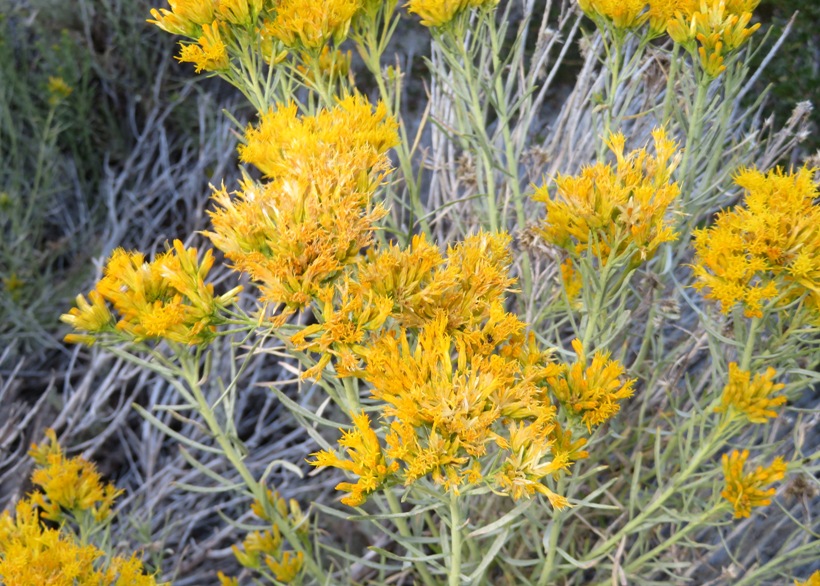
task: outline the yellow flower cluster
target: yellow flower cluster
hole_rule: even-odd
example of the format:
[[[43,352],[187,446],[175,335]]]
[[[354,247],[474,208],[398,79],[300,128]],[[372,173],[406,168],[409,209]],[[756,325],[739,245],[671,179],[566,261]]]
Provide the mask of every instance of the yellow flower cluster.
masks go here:
[[[734,506],[734,518],[750,517],[752,507],[768,506],[771,502],[771,496],[775,494],[775,489],[765,487],[784,478],[787,466],[782,457],[776,458],[772,464],[765,468],[759,465],[754,472],[744,473],[744,467],[749,454],[747,449],[741,453],[735,450],[730,455],[724,454],[722,458],[722,462],[725,479],[725,488],[720,494]]]
[[[265,31],[278,39],[287,47],[311,52],[319,52],[331,39],[338,45],[346,38],[353,18],[363,8],[363,0],[280,0],[276,6],[276,18],[265,25]]]
[[[487,348],[489,339],[504,340],[509,333],[520,328],[520,321],[503,310],[504,294],[514,281],[508,274],[512,260],[508,250],[510,235],[479,232],[450,247],[445,255],[422,235],[415,236],[407,249],[392,245],[380,249],[374,248],[350,267],[350,273],[333,288],[325,288],[316,296],[322,313],[319,323],[307,327],[290,339],[296,348],[324,354],[316,366],[304,373],[304,377],[319,377],[323,368],[335,357],[336,373],[341,376],[358,374],[364,351],[387,322],[415,331],[440,316],[445,320],[448,332],[466,344],[469,351],[481,347]]]
[[[145,574],[141,561],[135,555],[127,559],[119,556],[109,557],[95,545],[78,542],[71,532],[61,530],[67,523],[79,523],[79,516],[88,513],[95,522],[103,522],[109,517],[114,500],[120,492],[110,485],[103,486],[93,465],[82,458],[65,459],[53,430],[48,430],[49,445],[32,446],[31,454],[38,466],[32,476],[32,482],[41,489],[17,503],[14,513],[5,510],[0,516],[0,577],[4,584],[17,585],[88,586],[156,586],[155,577]],[[60,528],[53,528],[42,520],[58,523]]]
[[[646,19],[644,11],[647,5],[647,0],[578,0],[579,7],[593,20],[605,19],[610,22],[618,29],[633,29],[642,25]]]
[[[625,139],[622,134],[613,134],[606,143],[617,159],[615,166],[601,162],[585,167],[578,176],[558,176],[555,180],[557,191],[552,199],[546,185],[537,189],[532,199],[546,203],[547,218],[535,231],[548,242],[565,249],[573,255],[581,255],[591,246],[595,256],[605,263],[612,252],[620,255],[632,248],[632,261],[636,263],[651,257],[662,243],[674,240],[677,236],[665,217],[670,206],[680,193],[677,183],[670,180],[678,161],[675,142],[667,138],[664,129],[655,129],[653,133],[656,155],[652,158],[644,148],[624,154]]]
[[[543,494],[559,509],[568,503],[541,482],[545,477],[567,469],[573,460],[586,455],[578,449],[583,443],[573,442],[555,423],[555,411],[544,383],[561,369],[535,348],[532,338],[522,335],[522,323],[506,336],[498,338],[500,348],[489,354],[468,351],[466,342],[449,334],[446,315],[442,313],[420,330],[417,343],[412,345],[406,332],[386,334],[366,350],[365,380],[372,384],[372,396],[379,400],[381,416],[388,424],[384,447],[365,414],[354,416],[355,431],[345,432],[339,443],[346,453],[347,459],[329,451],[318,452],[311,463],[316,466],[332,466],[353,472],[358,478],[356,483],[340,483],[336,489],[350,493],[342,501],[352,506],[362,504],[369,494],[395,481],[409,485],[428,475],[438,484],[456,493],[461,485],[477,483],[483,479],[482,465],[493,446],[506,454],[501,467],[488,473],[498,491],[519,498],[537,493]]]
[[[66,336],[66,342],[92,344],[99,335],[117,331],[135,341],[157,338],[190,345],[207,343],[215,336],[216,326],[223,322],[219,312],[233,303],[242,287],[238,287],[220,296],[215,296],[213,286],[204,282],[214,262],[212,251],[208,250],[201,263],[197,261],[197,252],[195,248],[186,249],[180,241],[175,240],[171,251],[158,255],[153,262],[147,262],[143,254],[116,249],[107,261],[104,276],[89,294],[90,302],[80,294],[77,298],[77,307],[61,316],[61,320],[71,325],[77,332]],[[115,318],[107,304],[111,304],[119,317],[115,324]]]
[[[238,35],[242,35],[255,27],[258,19],[263,10],[270,9],[269,2],[262,0],[169,0],[170,9],[154,9],[150,11],[152,18],[149,22],[170,33],[187,37],[193,41],[180,43],[181,49],[177,59],[181,62],[193,63],[197,73],[204,71],[214,72],[227,71],[230,65],[230,48]]]
[[[766,423],[767,419],[776,417],[778,413],[770,408],[786,403],[786,396],[770,396],[776,392],[783,389],[785,385],[781,383],[774,383],[773,380],[776,375],[776,370],[770,367],[763,373],[757,373],[752,381],[750,372],[740,369],[736,363],[732,362],[729,366],[729,380],[723,390],[721,401],[721,405],[715,408],[715,412],[728,413],[733,412],[743,415],[750,423]]]
[[[241,566],[260,572],[270,572],[278,582],[287,584],[296,580],[300,575],[304,559],[302,552],[295,553],[283,549],[284,543],[279,529],[271,515],[267,513],[264,506],[258,501],[254,501],[252,508],[257,517],[269,523],[271,528],[250,532],[243,541],[241,550],[238,546],[231,546],[234,553]],[[280,516],[288,521],[301,535],[307,532],[307,522],[297,502],[291,499],[289,503],[277,493],[268,490],[268,500]],[[219,572],[220,586],[239,586],[238,578],[230,578]]]
[[[568,469],[573,461],[586,456],[583,439],[575,439],[557,423],[553,395],[573,417],[580,416],[589,430],[618,412],[618,401],[631,395],[631,381],[622,382],[623,367],[597,353],[588,369],[579,346],[579,363],[570,367],[553,363],[548,353],[539,350],[532,335],[525,334],[525,324],[504,309],[505,293],[514,282],[509,276],[509,235],[479,233],[448,249],[446,257],[422,237],[416,237],[406,250],[393,245],[382,251],[372,251],[356,266],[356,283],[371,304],[379,298],[378,318],[366,323],[379,324],[391,321],[399,326],[399,332],[376,325],[369,327],[351,317],[360,311],[357,307],[341,305],[342,320],[324,319],[325,325],[309,326],[311,332],[324,332],[324,344],[346,349],[364,368],[337,367],[337,374],[354,374],[369,383],[386,431],[384,446],[366,414],[353,414],[354,427],[339,442],[345,457],[328,450],[316,453],[312,465],[337,467],[355,474],[357,482],[341,482],[336,489],[348,493],[341,501],[354,507],[364,503],[368,495],[397,481],[407,486],[427,476],[450,491],[485,480],[497,491],[517,499],[542,493],[557,509],[569,504],[542,481]],[[340,328],[346,318],[349,329]]]
[[[467,10],[482,8],[491,8],[498,4],[498,0],[409,0],[407,3],[408,12],[419,16],[421,20],[421,25],[428,27],[441,27],[452,21],[457,15]]]
[[[579,416],[589,431],[613,417],[620,410],[619,401],[632,397],[634,380],[623,380],[624,368],[618,361],[610,360],[608,353],[597,352],[593,355],[591,363],[587,366],[587,359],[581,341],[576,339],[571,343],[578,358],[571,366],[549,381],[555,395],[570,413]]]
[[[693,55],[697,54],[704,70],[709,77],[716,77],[725,70],[724,57],[742,46],[759,27],[760,23],[748,26],[752,17],[752,12],[760,0],[701,0],[694,10],[684,11],[678,10],[667,24],[667,32],[673,40],[687,48]]]
[[[103,485],[101,478],[94,465],[83,458],[66,458],[57,440],[54,430],[50,429],[45,432],[49,442],[41,445],[32,445],[29,453],[38,466],[31,476],[32,483],[41,489],[30,496],[30,502],[41,509],[43,518],[58,523],[64,521],[66,512],[71,513],[75,518],[87,512],[99,523],[109,518],[114,501],[122,492],[110,484]]]
[[[785,173],[778,168],[766,174],[754,169],[741,170],[735,179],[736,183],[747,191],[744,204],[720,213],[712,227],[695,231],[693,243],[697,254],[693,268],[696,279],[694,288],[706,292],[704,297],[719,302],[724,313],[728,313],[739,303],[748,317],[762,317],[765,301],[779,298],[778,302],[788,302],[805,295],[804,303],[816,316],[820,316],[820,206],[814,203],[819,191],[813,181],[814,169],[804,167],[796,172]]]
[[[239,270],[247,273],[259,284],[265,301],[284,304],[287,309],[279,318],[283,320],[292,312],[305,307],[315,298],[328,295],[328,288],[341,275],[342,269],[356,260],[361,249],[371,244],[376,221],[385,215],[384,207],[372,203],[372,194],[390,168],[386,151],[398,143],[395,120],[387,116],[385,107],[380,103],[374,110],[364,97],[350,97],[340,101],[335,108],[300,118],[295,105],[283,106],[264,115],[259,126],[246,131],[247,144],[239,151],[242,159],[259,167],[270,180],[262,185],[247,179],[234,199],[223,189],[213,195],[218,208],[210,213],[214,231],[205,233]]]

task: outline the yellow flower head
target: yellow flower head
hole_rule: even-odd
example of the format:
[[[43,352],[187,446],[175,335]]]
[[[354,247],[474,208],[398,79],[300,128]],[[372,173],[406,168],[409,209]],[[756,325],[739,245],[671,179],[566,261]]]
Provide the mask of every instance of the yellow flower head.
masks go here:
[[[440,27],[444,26],[450,22],[459,14],[472,8],[491,8],[498,4],[498,0],[409,0],[406,5],[409,13],[418,15],[421,19],[421,25],[428,27]]]
[[[259,15],[263,8],[264,0],[219,0],[217,7],[217,16],[222,20],[237,26],[249,26],[255,24]]]
[[[696,52],[707,75],[716,77],[725,70],[724,59],[726,55],[733,52],[747,41],[760,26],[760,22],[748,27],[752,16],[751,11],[758,2],[746,0],[729,1],[721,0],[701,0],[700,5],[693,11],[677,11],[667,24],[667,32],[675,42],[684,45],[692,54]]]
[[[278,493],[267,490],[268,508],[259,501],[254,501],[252,509],[256,516],[270,524],[270,529],[249,532],[240,546],[232,545],[232,550],[239,563],[244,567],[261,572],[272,572],[277,581],[287,584],[295,580],[301,572],[304,559],[301,552],[295,553],[284,549],[285,543],[278,527],[274,522],[274,511],[298,531],[306,529],[306,521],[297,502],[292,499],[289,504]],[[220,573],[219,578],[222,586],[237,586],[239,581],[235,578],[229,578]]]
[[[668,22],[675,17],[678,12],[688,16],[692,14],[699,5],[699,0],[648,0],[648,7],[647,16],[650,26],[650,30],[653,36],[657,36],[666,31]]]
[[[735,178],[736,183],[747,191],[743,205],[721,212],[712,226],[695,232],[693,243],[697,254],[693,268],[696,279],[694,287],[705,292],[705,298],[719,302],[724,313],[728,313],[737,305],[741,305],[747,317],[762,317],[764,301],[781,296],[784,303],[805,296],[805,304],[816,316],[820,316],[820,205],[813,204],[819,192],[812,180],[814,170],[804,166],[799,171],[787,174],[778,168],[766,174],[753,169],[742,169]]]
[[[759,465],[754,472],[744,473],[744,467],[749,454],[747,449],[741,453],[734,449],[731,455],[724,454],[722,458],[723,469],[725,478],[725,489],[721,492],[721,496],[726,499],[734,506],[734,518],[750,517],[752,507],[768,506],[771,502],[771,497],[777,491],[773,488],[765,489],[765,487],[784,478],[786,470],[786,464],[781,456],[776,458],[772,464],[765,468]]]
[[[752,381],[750,372],[739,369],[737,363],[733,362],[729,366],[729,380],[723,391],[721,405],[715,408],[715,412],[723,412],[727,413],[731,411],[741,414],[751,423],[766,423],[767,419],[776,417],[778,413],[770,408],[786,403],[786,396],[770,396],[786,386],[781,383],[774,383],[773,379],[776,375],[776,370],[770,367],[763,373],[757,373]]]
[[[49,95],[49,104],[55,106],[67,98],[71,94],[73,90],[65,81],[62,77],[49,76],[47,87]]]
[[[114,586],[158,586],[155,577],[145,574],[141,561],[135,556],[125,558],[118,556],[106,557],[105,553],[93,545],[81,545],[70,535],[48,527],[41,523],[36,505],[26,499],[17,503],[14,515],[7,511],[0,514],[0,573],[4,584],[67,586],[104,584]]]
[[[50,428],[46,433],[48,444],[32,445],[29,453],[38,465],[32,475],[32,483],[41,490],[31,495],[31,502],[42,509],[44,518],[60,523],[65,518],[65,510],[76,516],[89,512],[97,522],[108,519],[115,499],[122,491],[109,484],[103,484],[101,478],[94,465],[81,457],[65,458],[54,431]]]
[[[578,0],[578,4],[585,14],[597,22],[604,20],[612,23],[617,29],[633,29],[642,25],[646,18],[644,11],[648,0]]]
[[[267,32],[279,40],[287,47],[310,51],[319,51],[332,39],[337,46],[346,38],[353,18],[362,7],[362,0],[280,0],[276,6],[276,18],[266,25]]]
[[[634,379],[621,380],[625,369],[620,362],[609,359],[609,353],[596,352],[593,356],[591,364],[587,365],[587,359],[580,340],[575,339],[572,344],[578,358],[571,366],[560,374],[549,379],[550,386],[558,399],[570,413],[579,416],[589,431],[614,416],[620,409],[619,401],[632,396]]]
[[[192,43],[181,43],[180,55],[176,58],[181,62],[190,62],[194,64],[196,73],[204,71],[219,71],[226,70],[230,63],[227,48],[223,34],[227,34],[227,31],[223,31],[219,22],[215,21],[213,23],[203,26],[201,35],[198,39],[196,44]]]
[[[665,218],[668,208],[679,194],[678,184],[671,181],[671,175],[677,165],[676,144],[667,138],[663,129],[657,129],[653,132],[656,154],[653,158],[644,148],[624,155],[625,137],[620,134],[612,135],[607,144],[616,157],[616,166],[599,162],[583,169],[579,176],[558,176],[555,180],[557,192],[551,199],[546,185],[537,189],[532,199],[546,203],[547,215],[543,225],[535,231],[549,243],[559,246],[579,256],[594,242],[594,254],[605,263],[613,248],[620,255],[631,244],[637,249],[633,257],[633,263],[651,257],[662,243],[674,240],[677,236]]]
[[[191,37],[197,37],[203,26],[211,23],[214,19],[217,2],[213,0],[168,0],[171,10],[163,9],[151,9],[150,13],[154,19],[147,22],[154,24],[169,33]]]
[[[379,489],[395,475],[399,467],[398,462],[387,457],[382,448],[378,437],[370,425],[370,418],[364,412],[353,415],[354,430],[342,430],[343,435],[339,442],[349,460],[340,458],[335,453],[325,450],[312,454],[315,458],[310,464],[319,467],[329,466],[349,471],[358,477],[355,483],[344,482],[337,484],[336,489],[350,494],[340,500],[350,506],[359,506],[365,502],[368,495]]]
[[[204,282],[214,261],[212,252],[208,251],[200,264],[197,260],[197,249],[187,249],[177,240],[172,251],[160,255],[152,262],[147,262],[142,254],[118,249],[113,252],[106,265],[104,277],[89,295],[91,304],[81,295],[77,299],[78,306],[60,318],[82,334],[69,334],[65,340],[71,342],[93,343],[96,336],[112,331],[113,317],[105,302],[111,303],[119,318],[115,329],[138,341],[151,338],[161,338],[190,345],[206,343],[215,336],[215,329],[221,320],[219,313],[225,307],[232,304],[241,287],[236,288],[221,296],[215,296],[211,285]]]
[[[247,179],[234,199],[223,189],[213,195],[219,209],[210,213],[214,229],[206,235],[233,262],[236,269],[246,272],[259,283],[265,301],[286,304],[288,313],[305,307],[339,276],[343,268],[353,263],[361,250],[371,243],[376,222],[386,214],[383,207],[372,203],[373,194],[390,167],[386,151],[398,142],[395,120],[388,117],[383,105],[372,108],[364,98],[351,97],[341,101],[336,108],[321,111],[314,116],[298,117],[295,105],[281,107],[264,115],[259,127],[247,129],[247,145],[239,151],[242,159],[259,167],[271,181],[260,185]]]
[[[554,508],[559,510],[570,506],[566,498],[550,490],[542,481],[546,476],[553,476],[569,467],[570,461],[567,453],[551,449],[555,440],[544,434],[542,429],[538,426],[520,423],[509,427],[509,439],[502,442],[503,446],[509,453],[495,479],[502,493],[507,494],[515,500],[531,496],[537,493],[545,496]]]

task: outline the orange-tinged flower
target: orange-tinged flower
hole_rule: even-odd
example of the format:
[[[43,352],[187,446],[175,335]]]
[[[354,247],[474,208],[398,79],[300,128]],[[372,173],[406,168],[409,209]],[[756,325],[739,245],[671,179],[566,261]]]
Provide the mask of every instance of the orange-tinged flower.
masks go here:
[[[768,506],[771,502],[771,496],[775,494],[776,489],[765,487],[784,478],[787,466],[782,457],[776,458],[772,464],[765,468],[759,465],[753,472],[745,473],[744,469],[749,453],[747,449],[741,453],[735,450],[729,455],[724,453],[722,460],[726,486],[720,495],[733,505],[735,518],[749,517],[753,507]]]
[[[776,370],[770,367],[763,373],[756,373],[753,380],[750,372],[740,369],[736,363],[729,363],[729,380],[723,390],[721,405],[715,408],[716,412],[728,413],[733,412],[740,414],[752,423],[765,423],[770,418],[777,417],[777,412],[770,408],[786,403],[786,396],[770,396],[776,392],[783,389],[785,385],[781,383],[774,383],[773,380],[776,375]]]
[[[613,134],[606,143],[616,158],[616,166],[599,162],[584,168],[578,176],[558,176],[555,180],[557,192],[551,199],[546,185],[537,189],[532,199],[546,203],[547,217],[536,232],[549,243],[556,245],[576,255],[582,255],[591,244],[595,256],[605,263],[614,247],[617,254],[623,254],[631,244],[636,250],[631,260],[636,263],[651,257],[662,243],[674,240],[677,236],[665,217],[670,206],[680,193],[677,183],[671,182],[671,176],[678,163],[675,143],[667,138],[663,129],[655,129],[653,133],[656,155],[652,158],[644,148],[624,154],[625,139],[622,134]]]
[[[560,374],[549,379],[550,386],[558,399],[570,413],[579,416],[589,431],[613,417],[620,409],[619,401],[632,396],[634,380],[623,380],[624,368],[620,362],[609,359],[609,353],[595,352],[589,365],[580,340],[575,339],[572,344],[578,358],[571,366]]]

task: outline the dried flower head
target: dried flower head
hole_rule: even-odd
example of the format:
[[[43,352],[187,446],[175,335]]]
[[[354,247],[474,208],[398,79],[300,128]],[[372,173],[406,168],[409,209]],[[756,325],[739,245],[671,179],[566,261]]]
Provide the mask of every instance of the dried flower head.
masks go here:
[[[722,461],[726,487],[720,494],[734,506],[734,518],[750,517],[752,507],[768,506],[771,502],[771,497],[776,492],[774,488],[765,489],[765,487],[784,478],[787,466],[782,457],[776,458],[772,464],[765,468],[759,465],[754,472],[744,473],[744,467],[749,454],[748,449],[741,452],[735,450],[730,454],[723,454]]]
[[[728,313],[737,305],[743,307],[746,317],[759,317],[763,315],[764,302],[779,297],[782,303],[805,297],[805,304],[815,316],[820,316],[820,206],[814,203],[819,191],[813,181],[813,169],[804,167],[796,172],[785,173],[779,168],[765,174],[753,169],[742,169],[735,178],[736,183],[748,192],[742,205],[719,213],[714,224],[708,228],[695,231],[693,243],[697,254],[693,268],[696,279],[694,288],[705,293],[705,298],[719,302],[724,313]]]
[[[752,381],[750,372],[740,369],[736,363],[732,362],[729,366],[729,380],[723,390],[721,405],[715,408],[716,412],[728,413],[732,412],[740,414],[752,423],[765,423],[770,418],[777,417],[777,412],[770,408],[786,403],[786,396],[770,396],[776,392],[783,389],[785,385],[781,383],[774,383],[773,380],[776,375],[776,370],[770,367],[763,373],[756,373]]]
[[[656,155],[652,158],[644,148],[624,155],[625,137],[620,134],[612,135],[607,143],[616,158],[616,166],[600,162],[584,168],[578,176],[559,176],[554,180],[558,191],[551,199],[546,185],[537,189],[532,199],[546,203],[547,216],[538,233],[548,242],[568,250],[571,254],[582,255],[591,244],[594,254],[605,263],[613,249],[619,255],[631,245],[636,249],[632,258],[634,263],[652,256],[662,243],[674,240],[677,236],[665,218],[668,208],[679,194],[678,184],[670,180],[677,165],[676,144],[666,137],[664,129],[655,129],[653,133]]]

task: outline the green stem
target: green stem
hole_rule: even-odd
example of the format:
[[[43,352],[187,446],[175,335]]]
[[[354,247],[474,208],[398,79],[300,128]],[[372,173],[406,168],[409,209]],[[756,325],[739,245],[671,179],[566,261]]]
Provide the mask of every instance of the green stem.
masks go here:
[[[606,295],[608,273],[607,266],[602,266],[600,276],[600,286],[594,297],[592,308],[589,308],[587,315],[587,321],[582,340],[582,346],[585,352],[589,351],[589,346],[595,333],[599,314],[604,301],[605,293]]]
[[[693,198],[693,181],[689,176],[690,168],[692,161],[702,130],[704,115],[704,109],[710,83],[709,78],[704,74],[698,85],[695,100],[693,107],[689,130],[687,136],[683,158],[680,170],[680,175],[681,191],[683,195],[685,203],[690,203]]]
[[[451,554],[451,560],[448,577],[448,586],[460,586],[462,537],[460,524],[462,523],[458,501],[458,495],[453,491],[450,492],[450,508],[451,540],[450,544]]]
[[[665,96],[664,95],[663,111],[661,121],[663,126],[667,125],[670,119],[673,101],[674,90],[678,67],[679,52],[680,46],[678,43],[674,43],[670,59],[670,69],[668,75]]]
[[[731,421],[724,419],[715,427],[691,459],[688,465],[660,495],[650,503],[635,517],[628,522],[616,533],[587,555],[583,561],[592,561],[607,553],[612,547],[620,542],[623,538],[639,528],[670,498],[678,493],[679,489],[691,475],[695,473],[703,461],[712,456],[723,443],[721,439],[726,437],[725,432]]]
[[[217,419],[216,415],[202,392],[198,370],[199,352],[193,357],[186,354],[180,354],[180,361],[182,365],[182,374],[196,402],[197,409],[228,460],[239,474],[252,496],[264,507],[267,514],[273,519],[276,526],[294,550],[304,556],[304,565],[307,571],[320,583],[324,583],[327,577],[309,552],[305,550],[300,539],[288,522],[269,501],[265,487],[259,482],[254,477],[243,461],[243,456],[239,452],[233,442],[227,435]]]
[[[604,120],[603,139],[599,147],[599,159],[603,159],[606,151],[605,141],[609,139],[611,133],[612,115],[615,103],[615,98],[620,82],[620,78],[623,55],[623,40],[619,33],[615,32],[613,38],[612,51],[607,50],[607,55],[610,72],[610,84],[607,93],[604,114]]]
[[[393,519],[400,535],[407,538],[413,537],[411,532],[404,517],[398,517],[402,512],[400,504],[395,494],[389,487],[384,490],[390,511],[397,516]],[[436,586],[436,582],[423,562],[414,562],[414,566],[419,575],[426,586]]]
[[[547,559],[542,567],[537,586],[547,586],[550,582],[555,562],[557,551],[557,542],[563,523],[564,516],[553,510],[553,518],[550,527],[547,555]],[[557,489],[559,494],[565,494],[566,488],[566,477],[562,476],[559,480]]]
[[[750,367],[758,330],[761,322],[761,318],[755,317],[750,322],[749,330],[742,357],[740,367],[743,370],[748,371]]]

